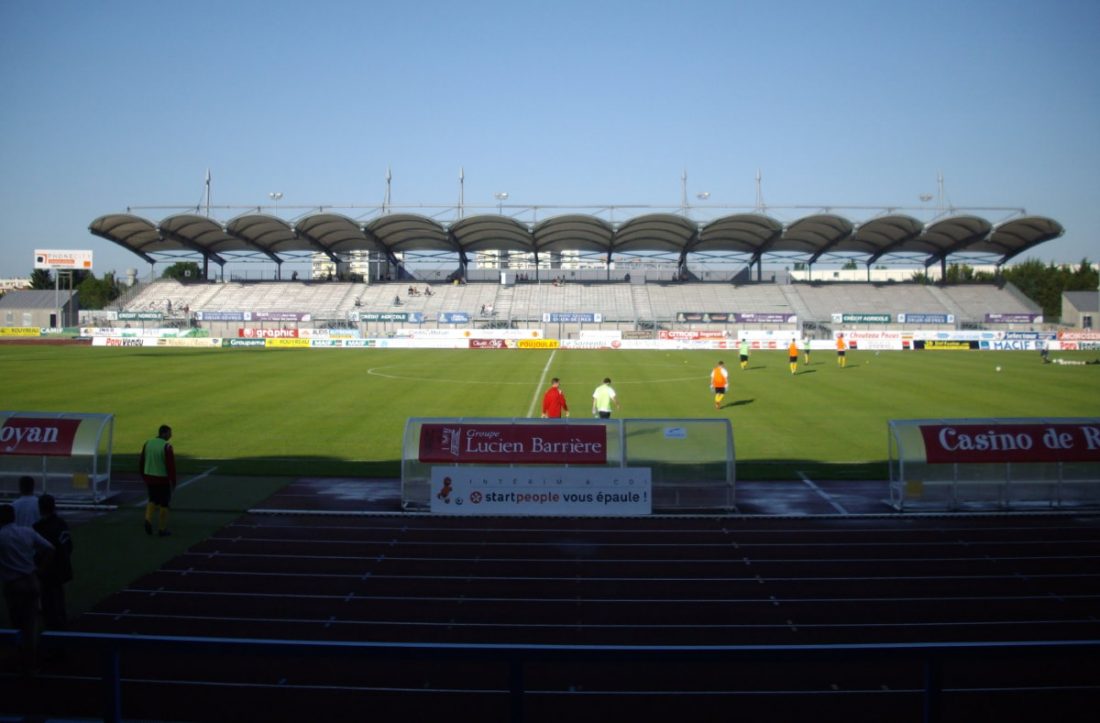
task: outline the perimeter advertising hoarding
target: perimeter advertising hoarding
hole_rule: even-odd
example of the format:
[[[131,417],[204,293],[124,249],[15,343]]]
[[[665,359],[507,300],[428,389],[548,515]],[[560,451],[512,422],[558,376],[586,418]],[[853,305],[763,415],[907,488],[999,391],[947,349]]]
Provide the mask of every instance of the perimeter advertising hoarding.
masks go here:
[[[89,270],[93,268],[93,252],[89,250],[44,250],[36,249],[34,253],[35,257],[34,268],[52,270]]]
[[[352,321],[367,322],[395,322],[422,323],[424,319],[422,312],[357,312],[353,311],[348,315]]]
[[[984,320],[988,323],[1021,323],[1025,324],[1038,323],[1043,323],[1043,315],[1040,313],[987,313]]]
[[[512,468],[469,466],[462,467],[436,466],[432,469],[430,492],[432,514],[467,515],[542,515],[605,516],[646,515],[652,513],[652,493],[651,472],[650,468]]]
[[[1100,462],[1100,424],[1068,424],[919,425],[925,447],[926,462],[937,464],[956,463],[1025,463],[1048,462]]]
[[[81,423],[81,419],[66,419],[23,417],[10,417],[0,427],[0,455],[45,456],[71,456],[77,431]]]
[[[860,324],[888,324],[892,322],[891,314],[887,313],[834,313],[831,315],[833,323]]]
[[[425,463],[458,464],[462,463],[495,464],[605,464],[607,460],[606,427],[602,425],[553,425],[549,424],[527,425],[483,424],[425,424],[421,427],[419,442],[419,461]]]
[[[602,313],[565,312],[551,312],[542,314],[543,323],[602,323]]]
[[[897,316],[898,323],[907,324],[953,324],[955,320],[954,314],[916,313],[899,313]]]
[[[695,312],[683,311],[677,313],[677,322],[726,323],[751,323],[774,324],[797,324],[797,315],[772,312]]]

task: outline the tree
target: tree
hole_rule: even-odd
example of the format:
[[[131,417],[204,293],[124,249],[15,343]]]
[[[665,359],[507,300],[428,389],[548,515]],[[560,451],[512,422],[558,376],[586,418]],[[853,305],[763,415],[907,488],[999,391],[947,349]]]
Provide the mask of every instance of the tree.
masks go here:
[[[848,259],[841,268],[844,270],[855,270],[859,268],[857,262],[853,259]]]
[[[31,289],[36,290],[46,290],[54,288],[54,280],[52,275],[48,269],[34,269],[30,275]]]
[[[121,290],[112,272],[107,272],[102,279],[97,279],[94,274],[88,273],[79,285],[80,299],[81,308],[95,310],[102,309],[120,296]]]
[[[193,262],[176,262],[165,269],[162,273],[161,278],[170,278],[182,281],[194,281],[202,279],[201,271],[197,263]]]

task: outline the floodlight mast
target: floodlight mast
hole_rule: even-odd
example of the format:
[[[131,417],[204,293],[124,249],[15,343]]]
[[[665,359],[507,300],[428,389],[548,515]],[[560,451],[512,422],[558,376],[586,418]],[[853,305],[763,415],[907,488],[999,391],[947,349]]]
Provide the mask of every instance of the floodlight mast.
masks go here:
[[[503,215],[502,209],[503,205],[503,201],[508,199],[510,193],[506,192],[499,192],[494,194],[494,196],[498,201],[498,214]]]
[[[283,198],[284,194],[281,192],[270,192],[268,195],[274,203],[274,215],[278,216],[278,204],[279,200]]]

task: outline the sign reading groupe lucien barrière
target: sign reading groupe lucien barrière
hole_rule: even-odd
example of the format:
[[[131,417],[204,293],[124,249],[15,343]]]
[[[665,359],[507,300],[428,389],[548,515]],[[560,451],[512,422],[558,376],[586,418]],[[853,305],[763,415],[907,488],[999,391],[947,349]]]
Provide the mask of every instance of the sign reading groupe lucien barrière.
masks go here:
[[[34,268],[52,270],[91,270],[93,266],[93,252],[89,250],[45,250],[37,249],[34,251],[35,259]]]
[[[605,464],[607,459],[606,429],[605,425],[519,425],[497,424],[454,424],[435,423],[422,425],[419,442],[419,460],[424,463],[537,464]]]

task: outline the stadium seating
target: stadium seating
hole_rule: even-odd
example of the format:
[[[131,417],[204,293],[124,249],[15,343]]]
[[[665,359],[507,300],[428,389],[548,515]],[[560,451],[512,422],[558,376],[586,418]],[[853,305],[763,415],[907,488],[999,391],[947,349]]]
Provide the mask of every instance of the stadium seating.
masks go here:
[[[942,314],[955,316],[955,325],[982,325],[988,313],[1039,313],[1039,307],[1010,285],[1000,288],[990,285],[929,286],[912,283],[884,284],[854,283],[798,283],[794,284],[664,283],[631,284],[616,282],[521,283],[507,286],[495,283],[431,284],[402,282],[360,283],[330,282],[240,282],[185,284],[166,278],[146,285],[124,304],[125,311],[161,311],[168,317],[179,317],[188,311],[285,311],[311,314],[314,320],[346,320],[351,311],[396,311],[421,313],[426,324],[437,321],[442,312],[465,312],[476,322],[489,320],[527,326],[540,326],[545,313],[599,313],[610,329],[673,324],[681,312],[777,313],[797,316],[800,324],[834,325],[834,313]],[[409,295],[410,286],[418,293]]]

